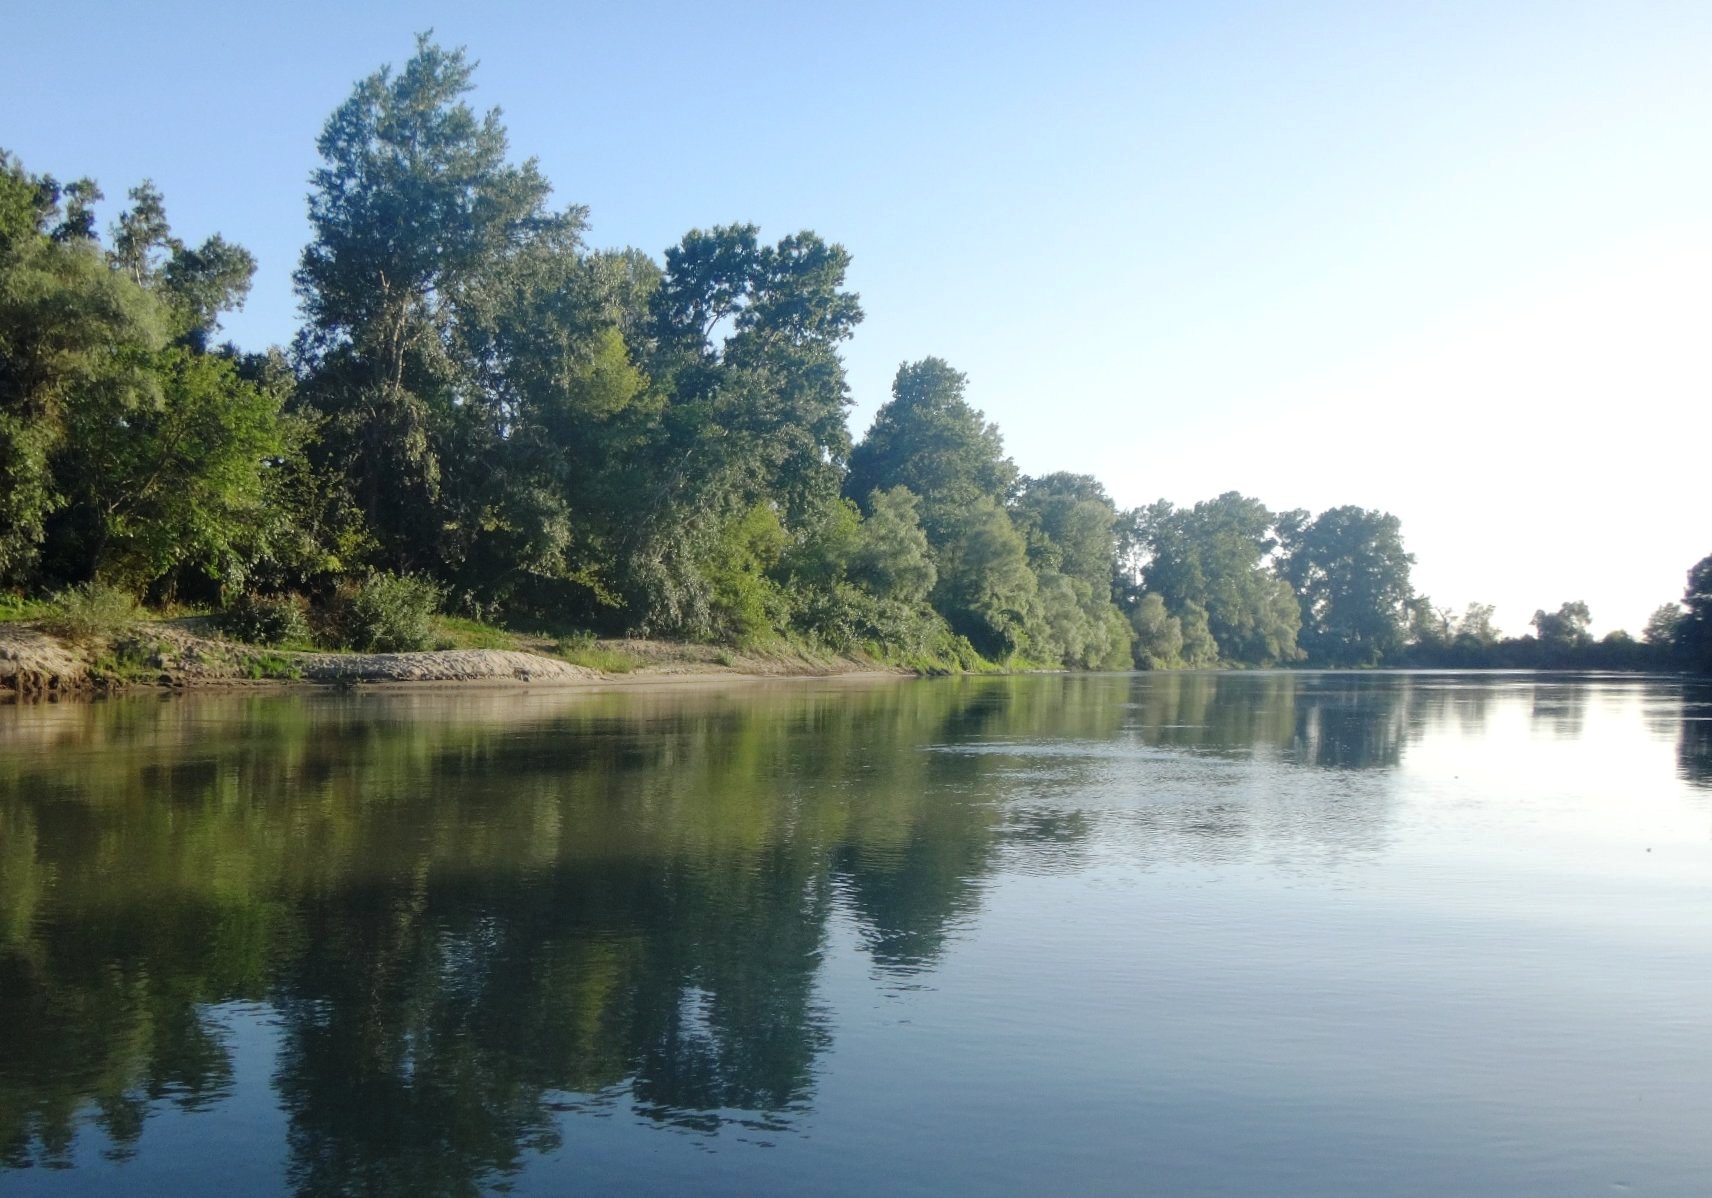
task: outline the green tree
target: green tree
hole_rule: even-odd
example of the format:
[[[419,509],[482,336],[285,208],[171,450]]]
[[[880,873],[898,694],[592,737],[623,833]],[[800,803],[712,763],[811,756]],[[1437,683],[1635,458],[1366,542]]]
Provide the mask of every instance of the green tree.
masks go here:
[[[1091,476],[1057,472],[1040,478],[1022,478],[1012,507],[1013,519],[1028,541],[1031,562],[1037,570],[1052,568],[1087,582],[1089,586],[1109,596],[1115,568],[1117,513],[1103,486]]]
[[[1181,621],[1168,613],[1162,596],[1150,593],[1143,596],[1130,615],[1135,637],[1134,644],[1135,663],[1140,668],[1150,670],[1172,669],[1183,666],[1184,633]]]
[[[1674,644],[1684,618],[1684,612],[1680,603],[1672,602],[1660,606],[1651,613],[1643,628],[1642,639],[1647,645],[1668,650]]]
[[[152,182],[147,180],[127,193],[133,205],[119,216],[112,230],[108,259],[113,268],[161,298],[173,314],[174,335],[202,350],[219,327],[220,313],[241,308],[250,288],[257,263],[248,251],[216,234],[194,248],[173,235],[166,213],[164,197]]]
[[[1013,519],[1027,541],[1031,566],[1037,574],[1043,614],[1057,657],[1068,667],[1127,668],[1131,627],[1111,601],[1117,566],[1116,511],[1101,484],[1091,476],[1058,473],[1021,480],[1012,509]]]
[[[57,464],[67,505],[50,539],[49,554],[67,555],[65,574],[81,571],[137,590],[187,565],[200,568],[208,577],[241,585],[246,564],[255,553],[257,531],[264,525],[265,469],[282,448],[279,414],[282,395],[241,379],[232,360],[170,347],[153,356],[140,388],[111,390],[75,406],[67,417],[68,437]]]
[[[1538,609],[1530,622],[1535,629],[1542,650],[1554,654],[1564,654],[1585,648],[1594,642],[1588,628],[1591,617],[1587,603],[1580,601],[1564,602],[1555,614]]]
[[[466,545],[490,490],[493,446],[505,430],[475,383],[464,318],[467,308],[480,308],[508,272],[549,252],[574,252],[586,220],[583,209],[548,210],[549,185],[532,160],[512,165],[497,109],[478,117],[465,101],[474,68],[461,49],[445,50],[424,34],[402,71],[385,68],[366,78],[330,117],[317,144],[324,164],[313,173],[309,209],[312,236],[295,277],[305,322],[296,347],[307,377],[299,394],[323,418],[317,455],[342,480],[379,539],[383,564],[401,568],[429,566],[445,574]]]
[[[1712,555],[1708,555],[1689,569],[1683,602],[1686,611],[1676,629],[1675,642],[1679,659],[1686,668],[1712,674]]]
[[[1396,655],[1404,644],[1413,590],[1409,579],[1413,556],[1404,551],[1398,518],[1389,514],[1350,506],[1329,509],[1310,521],[1304,512],[1288,513],[1279,520],[1282,548],[1279,571],[1295,590],[1301,613],[1300,641],[1310,660],[1335,665],[1373,665]]]
[[[902,486],[869,495],[869,516],[860,525],[857,542],[847,564],[850,579],[877,595],[913,604],[923,602],[932,591],[939,577],[920,523],[918,498]]]
[[[936,357],[900,366],[893,383],[891,400],[882,406],[863,441],[851,453],[844,493],[864,504],[872,493],[903,485],[920,498],[923,527],[935,548],[947,545],[963,526],[968,513],[983,501],[1001,503],[1018,476],[1015,466],[1005,455],[999,430],[963,399],[967,378]]]
[[[240,377],[233,361],[201,352],[201,338],[224,308],[240,302],[253,265],[247,253],[223,243],[222,283],[203,286],[194,302],[172,284],[170,273],[185,252],[169,231],[159,193],[148,185],[133,192],[147,212],[148,233],[135,218],[139,270],[127,269],[121,254],[102,255],[87,207],[100,192],[85,180],[68,190],[74,205],[60,218],[57,184],[30,177],[7,157],[0,184],[0,405],[0,570],[17,581],[42,564],[45,585],[79,581],[98,573],[139,589],[186,565],[198,566],[209,578],[239,577],[255,549],[265,470],[283,447],[278,417],[282,389],[260,388]],[[167,254],[157,260],[138,247],[145,236]],[[186,267],[179,277],[206,279]]]
[[[835,494],[850,442],[844,413],[850,402],[839,348],[863,317],[857,295],[842,288],[851,257],[845,249],[804,230],[766,246],[752,224],[693,230],[667,252],[663,277],[652,297],[652,371],[669,396],[666,455],[685,465],[671,479],[673,494],[681,496],[727,485],[777,497],[791,520]]]
[[[966,637],[981,653],[992,658],[1007,658],[1028,650],[1041,631],[1038,582],[1027,563],[1026,544],[1001,506],[984,496],[973,503],[940,555],[938,581],[933,596],[934,605],[955,632]]]
[[[50,231],[61,219],[59,186],[46,176],[30,176],[13,157],[0,151],[0,576],[17,583],[29,576],[37,561],[48,517],[64,505],[52,468],[53,457],[65,441],[67,410],[92,396],[124,394],[146,386],[146,355],[165,341],[164,314],[144,291],[107,268],[95,243],[83,237],[55,238]]]
[[[1296,660],[1301,655],[1296,643],[1301,616],[1291,587],[1268,568],[1267,559],[1278,544],[1272,532],[1274,516],[1261,502],[1230,492],[1184,510],[1163,500],[1135,516],[1135,536],[1146,548],[1142,579],[1146,591],[1160,594],[1168,609],[1184,621],[1186,648],[1205,649],[1199,637],[1190,635],[1189,604],[1202,608],[1210,636],[1224,660],[1259,665]]]

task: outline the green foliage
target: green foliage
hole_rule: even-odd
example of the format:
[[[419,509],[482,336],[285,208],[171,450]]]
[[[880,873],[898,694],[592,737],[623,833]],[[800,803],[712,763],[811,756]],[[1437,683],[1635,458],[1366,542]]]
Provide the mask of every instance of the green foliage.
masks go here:
[[[272,595],[240,594],[231,600],[216,616],[215,625],[224,636],[248,643],[266,645],[305,642],[311,637],[306,604],[301,597],[293,595]]]
[[[26,596],[0,592],[0,622],[36,621],[52,616],[52,604],[47,601]]]
[[[612,674],[628,673],[643,663],[641,658],[620,648],[599,644],[591,632],[560,638],[552,648],[555,655],[572,664]]]
[[[164,310],[146,291],[108,268],[96,247],[85,241],[62,243],[32,229],[0,248],[0,575],[16,580],[29,576],[38,559],[48,519],[66,506],[54,457],[69,441],[68,422],[90,407],[121,406],[151,392],[150,356],[164,345],[167,327]]]
[[[59,460],[71,509],[49,537],[49,557],[68,565],[81,561],[90,572],[141,588],[188,564],[241,585],[242,563],[251,557],[255,531],[264,524],[264,470],[281,448],[278,394],[240,379],[231,360],[173,347],[149,358],[141,386],[106,393],[106,402],[81,403],[67,418],[68,440]]]
[[[1712,673],[1712,555],[1707,555],[1689,570],[1682,603],[1686,610],[1675,630],[1675,645],[1677,661],[1685,668],[1704,673]]]
[[[1674,645],[1685,616],[1681,604],[1673,602],[1659,606],[1651,613],[1643,629],[1642,640],[1645,644],[1667,650]]]
[[[381,70],[362,81],[328,121],[317,144],[324,164],[311,175],[310,218],[313,236],[295,277],[307,322],[297,342],[308,371],[300,399],[322,418],[312,459],[344,486],[346,501],[361,511],[386,564],[431,563],[443,569],[465,553],[487,517],[503,413],[480,384],[506,308],[538,293],[528,282],[544,263],[575,254],[586,214],[577,207],[553,214],[545,206],[551,188],[532,161],[512,166],[497,110],[480,117],[464,102],[474,68],[461,50],[445,50],[424,36],[401,71]]]
[[[1584,601],[1565,602],[1554,614],[1538,609],[1531,621],[1543,650],[1554,655],[1570,652],[1590,645],[1593,641],[1588,629],[1591,618],[1589,609]]]
[[[984,657],[1006,660],[1025,651],[1043,633],[1038,583],[1027,562],[1026,546],[1004,510],[991,499],[981,498],[963,515],[942,555],[932,603],[955,632],[967,638]]]
[[[507,630],[470,618],[439,615],[433,621],[433,635],[436,645],[456,649],[515,650],[520,647],[518,638]]]
[[[113,253],[102,254],[87,206],[100,192],[85,180],[69,188],[65,220],[49,232],[60,191],[46,179],[31,180],[7,159],[0,207],[12,212],[0,251],[0,576],[54,583],[99,576],[140,590],[189,565],[224,579],[242,573],[260,517],[264,465],[282,450],[278,426],[279,393],[241,380],[232,361],[203,351],[220,311],[240,303],[254,265],[247,253],[216,236],[193,251],[171,235],[159,193],[148,183],[132,191],[135,207],[120,218]],[[33,184],[37,197],[32,220],[18,220],[17,196]]]
[[[50,613],[42,623],[48,630],[71,641],[87,644],[109,640],[128,632],[143,615],[134,594],[122,588],[99,582],[90,582],[58,592],[50,601]]]
[[[1387,513],[1346,506],[1327,510],[1310,522],[1304,512],[1288,513],[1278,520],[1283,552],[1279,572],[1295,590],[1300,608],[1302,647],[1311,662],[1344,666],[1370,666],[1395,657],[1404,645],[1413,591],[1409,575],[1414,558],[1403,549],[1399,519]]]
[[[1181,658],[1185,666],[1199,668],[1215,665],[1221,658],[1220,648],[1211,630],[1208,614],[1200,604],[1190,601],[1185,603],[1179,617],[1182,634]]]
[[[442,598],[441,588],[429,580],[418,576],[382,572],[371,576],[355,587],[343,599],[340,625],[344,640],[353,649],[378,652],[413,652],[428,649],[433,643],[434,617]]]
[[[1149,670],[1172,669],[1183,665],[1184,634],[1181,620],[1168,614],[1163,598],[1155,593],[1147,593],[1131,612],[1130,619],[1134,633],[1134,660],[1139,668]]]
[[[909,605],[919,604],[929,596],[939,578],[919,516],[919,499],[904,486],[872,493],[868,498],[869,516],[861,523],[848,556],[849,579],[875,595]]]
[[[1227,661],[1261,666],[1297,660],[1301,655],[1296,640],[1302,617],[1292,588],[1269,569],[1266,561],[1278,543],[1273,534],[1274,516],[1261,502],[1229,491],[1215,499],[1181,510],[1164,500],[1134,515],[1131,536],[1145,558],[1144,590],[1159,594],[1169,609],[1184,621],[1185,653],[1208,651],[1198,629],[1191,633],[1188,617],[1191,603],[1203,612],[1214,651]]]
[[[1018,476],[1014,464],[1005,456],[999,430],[963,399],[967,378],[939,358],[929,358],[900,366],[893,384],[891,401],[881,407],[865,439],[851,453],[844,493],[864,504],[876,492],[904,486],[921,500],[921,521],[931,543],[941,549],[959,534],[968,512],[981,501],[1001,502]]]
[[[244,676],[252,680],[276,680],[283,681],[296,680],[302,678],[302,671],[292,659],[279,654],[258,654],[249,656],[244,660],[243,667]]]
[[[109,634],[98,642],[106,646],[90,664],[91,673],[100,681],[107,684],[122,684],[156,681],[160,676],[163,656],[168,648],[160,642],[131,635],[128,630],[117,634]]]
[[[787,546],[787,535],[776,511],[770,504],[758,503],[728,523],[703,565],[712,595],[712,614],[715,636],[740,645],[754,644],[783,626],[788,608],[784,593],[767,574],[780,560]]]

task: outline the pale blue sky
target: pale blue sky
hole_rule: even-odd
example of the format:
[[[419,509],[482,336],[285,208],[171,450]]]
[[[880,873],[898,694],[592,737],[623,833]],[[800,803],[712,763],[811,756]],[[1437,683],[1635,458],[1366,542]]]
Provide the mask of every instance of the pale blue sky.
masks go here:
[[[1535,608],[1584,597],[1599,629],[1638,626],[1712,547],[1712,290],[1712,3],[1370,3],[1312,4],[620,5],[35,5],[10,12],[0,82],[0,142],[37,171],[95,175],[113,201],[144,175],[161,185],[177,231],[195,239],[217,230],[253,249],[262,263],[249,307],[226,327],[247,348],[288,339],[296,317],[289,276],[305,237],[304,196],[319,126],[361,75],[410,55],[413,31],[428,27],[480,60],[474,104],[502,106],[517,156],[536,155],[564,201],[591,205],[593,243],[660,251],[692,226],[751,219],[771,238],[805,226],[848,246],[868,317],[847,352],[861,433],[900,361],[937,353],[971,375],[971,399],[1000,424],[1022,469],[1094,472],[1122,503],[1193,501],[1234,487],[1280,508],[1356,503],[1398,513],[1424,590],[1443,603],[1497,602],[1501,625],[1520,631]]]

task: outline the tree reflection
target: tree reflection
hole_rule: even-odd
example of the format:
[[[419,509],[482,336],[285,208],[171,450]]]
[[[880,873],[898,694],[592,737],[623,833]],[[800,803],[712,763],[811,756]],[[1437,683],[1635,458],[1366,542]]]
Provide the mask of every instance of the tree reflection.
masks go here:
[[[1404,745],[1426,720],[1421,706],[1451,702],[1444,692],[1418,688],[1408,676],[1275,671],[1259,673],[1158,673],[1137,676],[1134,697],[1139,733],[1146,743],[1238,757],[1269,751],[1306,765],[1336,769],[1368,769],[1393,767],[1400,763]]]
[[[1696,785],[1712,787],[1712,688],[1703,683],[1685,684],[1677,736],[1677,755],[1678,769],[1683,777]]]
[[[204,1103],[228,1090],[233,1070],[213,1009],[236,998],[270,1002],[282,1026],[274,1084],[289,1121],[290,1176],[297,1192],[454,1193],[478,1188],[556,1144],[563,1109],[617,1103],[661,1124],[714,1135],[728,1118],[784,1126],[812,1100],[815,1062],[832,1037],[814,990],[832,910],[843,901],[863,926],[877,967],[923,967],[943,950],[947,929],[973,909],[997,823],[981,763],[924,751],[948,727],[994,734],[1085,719],[1087,705],[1021,697],[1007,679],[965,684],[689,695],[563,696],[519,712],[515,700],[277,698],[92,707],[0,760],[1,1016],[11,1030],[0,1055],[0,1139],[7,1165],[66,1163],[79,1122],[92,1119],[121,1150],[136,1143],[151,1103]],[[1108,697],[1101,728],[1115,724],[1121,696]]]

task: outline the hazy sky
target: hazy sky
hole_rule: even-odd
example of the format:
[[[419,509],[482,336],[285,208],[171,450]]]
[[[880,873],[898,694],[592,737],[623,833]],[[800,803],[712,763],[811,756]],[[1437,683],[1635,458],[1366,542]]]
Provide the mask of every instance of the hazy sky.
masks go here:
[[[14,5],[0,72],[0,142],[36,171],[97,177],[113,202],[145,175],[161,185],[177,232],[195,240],[217,230],[255,251],[261,266],[249,305],[226,329],[248,349],[288,339],[296,321],[289,276],[307,233],[304,198],[319,127],[360,76],[408,57],[421,28],[481,60],[473,104],[502,107],[516,156],[537,155],[560,200],[592,206],[592,244],[662,250],[692,227],[749,219],[770,239],[805,226],[849,247],[867,318],[847,352],[860,434],[902,361],[936,353],[970,375],[970,398],[998,423],[1023,470],[1093,472],[1123,505],[1243,490],[1277,509],[1355,503],[1399,515],[1421,589],[1441,603],[1496,602],[1501,625],[1520,632],[1536,607],[1587,599],[1598,629],[1639,626],[1712,543],[1712,4],[1621,2],[868,4],[289,4]]]

